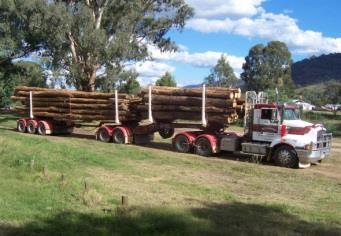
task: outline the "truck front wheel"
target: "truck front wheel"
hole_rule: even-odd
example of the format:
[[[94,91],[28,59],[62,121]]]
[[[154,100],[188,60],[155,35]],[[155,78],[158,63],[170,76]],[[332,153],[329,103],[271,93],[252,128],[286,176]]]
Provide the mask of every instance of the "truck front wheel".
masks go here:
[[[281,146],[277,148],[274,153],[273,159],[276,165],[278,166],[290,168],[298,168],[299,161],[294,149],[288,146]]]
[[[210,141],[206,138],[204,137],[200,137],[202,138],[197,139],[195,143],[195,150],[196,154],[207,157],[211,156],[213,152],[212,149]]]

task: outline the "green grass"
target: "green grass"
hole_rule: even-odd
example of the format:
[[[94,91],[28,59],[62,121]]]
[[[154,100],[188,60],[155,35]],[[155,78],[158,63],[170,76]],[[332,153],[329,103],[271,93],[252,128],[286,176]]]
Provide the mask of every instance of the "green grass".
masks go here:
[[[156,138],[156,143],[144,146],[104,144],[91,139],[83,139],[79,137],[60,137],[54,136],[44,137],[36,135],[21,134],[14,131],[16,116],[9,114],[0,114],[0,235],[193,235],[247,235],[251,234],[270,235],[333,235],[341,234],[341,173],[341,140],[337,138],[331,158],[321,165],[305,170],[296,170],[281,168],[270,165],[250,163],[246,161],[236,161],[237,157],[226,154],[218,158],[205,158],[190,154],[181,154],[170,151],[170,142]],[[120,206],[121,196],[129,196],[129,207]]]

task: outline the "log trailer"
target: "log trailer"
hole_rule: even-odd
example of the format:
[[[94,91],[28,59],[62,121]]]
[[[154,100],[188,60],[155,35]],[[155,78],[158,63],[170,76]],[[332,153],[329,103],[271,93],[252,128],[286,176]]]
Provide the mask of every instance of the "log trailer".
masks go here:
[[[158,132],[163,139],[172,138],[172,143],[175,150],[182,153],[195,153],[202,156],[211,156],[217,153],[224,152],[236,153],[253,156],[263,160],[272,161],[279,166],[291,168],[307,168],[313,163],[321,162],[330,153],[332,134],[327,132],[322,124],[314,124],[301,120],[295,111],[295,106],[288,104],[269,103],[265,93],[261,92],[248,91],[245,95],[244,120],[244,135],[226,131],[224,125],[211,124],[207,123],[206,106],[206,91],[204,84],[202,90],[202,120],[198,123],[182,123],[153,120],[152,87],[149,87],[148,112],[148,120],[137,122],[120,122],[117,99],[115,109],[116,113],[113,123],[100,122],[95,135],[97,140],[104,142],[113,142],[117,144],[144,144],[153,140],[154,133]],[[17,128],[19,132],[37,133],[41,135],[60,134],[72,132],[73,128],[81,125],[72,120],[59,120],[43,117],[35,117],[33,113],[32,93],[30,91],[30,110],[29,118],[20,118],[17,122]],[[173,132],[176,128],[187,129],[195,129],[196,131]],[[117,98],[117,90],[114,94]]]

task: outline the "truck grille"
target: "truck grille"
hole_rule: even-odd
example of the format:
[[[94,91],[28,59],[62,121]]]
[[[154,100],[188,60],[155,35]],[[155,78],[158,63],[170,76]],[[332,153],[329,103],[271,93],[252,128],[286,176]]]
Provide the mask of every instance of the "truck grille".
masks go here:
[[[323,132],[324,133],[318,134],[318,136],[316,145],[316,149],[320,149],[330,147],[331,145],[332,139],[332,135],[331,133],[327,133]]]

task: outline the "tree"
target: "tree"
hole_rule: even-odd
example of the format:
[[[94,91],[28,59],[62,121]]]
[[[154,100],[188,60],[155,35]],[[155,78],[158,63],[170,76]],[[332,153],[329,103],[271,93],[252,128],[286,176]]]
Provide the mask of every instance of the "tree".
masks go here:
[[[176,87],[177,85],[175,80],[172,75],[168,72],[166,72],[162,77],[155,82],[156,87],[157,86],[161,86]]]
[[[14,69],[14,65],[12,64],[10,60],[3,59],[1,64],[0,65],[0,107],[2,107],[10,104],[10,97],[12,94],[13,90],[15,86],[15,82],[12,78]]]
[[[297,92],[297,96],[301,98],[303,100],[317,106],[321,106],[320,107],[328,103],[327,98],[325,95],[325,85],[321,83],[322,84],[317,84],[313,86],[309,86],[302,88],[300,88]]]
[[[120,73],[119,78],[119,83],[117,87],[119,92],[124,93],[133,94],[137,94],[140,90],[140,85],[138,81],[137,82],[138,73],[134,70],[128,70]]]
[[[156,46],[162,51],[169,51],[176,50],[176,46],[167,35],[168,31],[172,28],[179,30],[183,28],[187,19],[193,15],[193,10],[182,0],[53,0],[32,0],[28,1],[22,0],[0,0],[1,15],[0,20],[0,36],[7,34],[13,36],[13,47],[4,48],[10,56],[14,53],[19,55],[21,51],[25,54],[34,51],[49,59],[49,67],[55,70],[64,71],[67,83],[82,91],[95,91],[96,77],[98,70],[105,70],[109,71],[116,70],[121,70],[125,63],[141,60],[148,56],[147,46],[151,44]],[[1,47],[5,44],[5,40],[1,40]],[[15,36],[18,32],[20,36]]]
[[[4,61],[0,64],[0,106],[4,106],[9,105],[11,101],[9,96],[13,95],[14,90],[15,86],[22,85],[27,86],[42,87],[46,87],[46,76],[43,72],[40,66],[36,63],[28,61],[20,61],[13,64],[10,60],[6,60],[6,64]]]
[[[265,46],[261,44],[258,44],[251,48],[248,55],[245,59],[245,63],[243,65],[243,72],[240,77],[245,81],[247,90],[251,90],[260,91],[273,90],[277,87],[282,94],[289,95],[292,91],[294,87],[293,81],[291,77],[291,66],[292,62],[291,55],[287,47],[284,43],[277,41],[271,41]]]
[[[237,79],[232,68],[229,64],[226,57],[222,54],[221,57],[218,61],[214,68],[211,69],[211,73],[205,78],[205,82],[206,84],[211,86],[228,87],[232,87],[234,86]]]
[[[31,35],[35,32],[34,28],[36,27],[36,21],[27,14],[30,8],[32,13],[34,12],[34,1],[28,1],[20,0],[16,1],[12,0],[0,0],[0,13],[1,11],[0,20],[0,66],[6,65],[8,61],[29,55],[32,52],[38,50],[39,47],[36,47],[36,38]]]
[[[328,103],[333,104],[340,104],[341,102],[341,83],[336,81],[328,81],[326,85],[326,88],[324,94]],[[338,109],[336,106],[334,110],[334,115],[336,115],[338,110]]]

